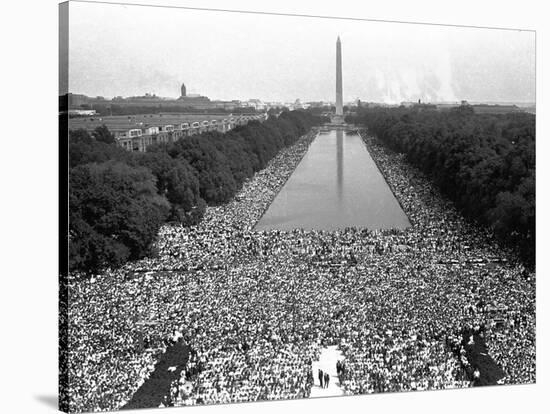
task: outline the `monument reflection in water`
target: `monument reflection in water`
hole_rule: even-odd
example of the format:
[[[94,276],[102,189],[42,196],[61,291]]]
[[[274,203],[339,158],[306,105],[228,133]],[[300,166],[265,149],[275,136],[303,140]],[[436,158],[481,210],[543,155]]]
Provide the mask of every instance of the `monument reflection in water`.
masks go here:
[[[409,221],[370,155],[359,135],[345,135],[341,128],[317,136],[304,157],[256,226],[256,230],[267,230],[271,229],[290,230],[299,228],[309,230],[333,230],[354,227],[373,229],[404,228],[411,226]]]

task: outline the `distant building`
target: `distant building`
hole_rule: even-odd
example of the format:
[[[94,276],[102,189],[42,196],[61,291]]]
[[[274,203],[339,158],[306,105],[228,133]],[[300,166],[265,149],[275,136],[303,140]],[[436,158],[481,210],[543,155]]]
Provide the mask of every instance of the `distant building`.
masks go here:
[[[206,109],[215,108],[216,106],[212,104],[209,98],[204,96],[192,96],[186,95],[188,96],[181,96],[177,101],[178,104],[188,107],[200,109]]]
[[[144,152],[148,146],[157,143],[173,142],[182,138],[210,131],[227,132],[237,126],[246,124],[250,121],[257,120],[262,122],[267,119],[267,114],[194,114],[160,113],[158,114],[147,114],[127,116],[99,116],[70,118],[69,123],[69,130],[84,129],[91,132],[100,126],[105,125],[114,136],[118,145],[127,150]]]
[[[90,105],[96,103],[103,103],[107,101],[101,96],[93,97],[89,97],[85,95],[81,94],[77,94],[67,93],[68,100],[68,104],[69,108],[79,108],[85,105]]]
[[[91,116],[96,115],[96,110],[71,109],[67,111],[68,115],[77,116]]]
[[[314,108],[318,108],[330,105],[322,101],[311,101],[313,102],[308,102],[309,107]]]
[[[180,95],[177,99],[161,97],[153,93],[146,93],[141,96],[137,96],[127,97],[117,96],[110,100],[102,97],[91,97],[81,94],[73,94],[69,93],[66,100],[60,100],[60,108],[78,110],[91,110],[95,109],[100,112],[111,109],[115,107],[133,108],[146,108],[165,109],[169,110],[173,108],[190,108],[196,110],[205,110],[222,109],[227,111],[231,111],[241,107],[248,107],[253,108],[257,111],[266,111],[269,106],[258,99],[251,99],[247,102],[241,102],[237,100],[228,101],[218,100],[212,101],[208,97],[197,94],[187,93],[187,88],[183,82],[180,87]]]
[[[262,111],[267,109],[267,104],[263,103],[260,99],[250,99],[246,102],[241,103],[241,106],[254,108],[255,110]]]
[[[75,94],[69,93],[68,96],[68,102],[69,108],[79,107],[83,105],[87,104],[88,97],[84,95],[80,94]]]
[[[215,101],[211,101],[211,104],[216,108],[232,111],[236,108],[240,107],[240,104],[233,101],[221,101],[217,100]]]

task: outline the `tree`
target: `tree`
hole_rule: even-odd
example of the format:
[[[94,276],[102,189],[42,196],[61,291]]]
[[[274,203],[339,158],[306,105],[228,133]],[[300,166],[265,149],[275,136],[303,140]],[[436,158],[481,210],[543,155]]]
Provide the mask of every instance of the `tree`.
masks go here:
[[[75,270],[95,271],[104,266],[119,265],[127,260],[140,258],[148,253],[160,226],[168,214],[169,205],[165,197],[159,195],[156,190],[155,179],[148,169],[141,167],[131,167],[118,161],[110,161],[99,164],[89,164],[78,166],[71,171],[69,186],[70,216],[69,223],[71,248],[70,267]]]
[[[458,209],[467,217],[492,229],[501,241],[516,249],[528,265],[534,264],[535,244],[535,116],[526,113],[500,114],[475,114],[471,106],[462,106],[447,112],[437,110],[428,106],[420,108],[359,108],[357,116],[350,118],[352,122],[365,124],[385,145],[394,150],[406,154],[406,159],[429,176],[444,194],[453,200]]]
[[[108,130],[107,126],[103,124],[103,125],[97,127],[92,134],[92,135],[96,140],[97,141],[102,142],[108,144],[113,144],[115,143],[115,139],[113,134]]]
[[[94,162],[99,163],[114,159],[121,160],[127,160],[131,155],[130,153],[113,143],[109,144],[103,141],[99,141],[92,136],[84,129],[74,130],[69,132],[69,164],[71,168],[83,164]],[[101,129],[101,134],[111,134],[102,129]]]
[[[321,122],[321,118],[304,111],[286,111],[264,123],[255,121],[224,134],[213,132],[182,138],[175,142],[151,145],[145,153],[128,152],[118,146],[106,126],[97,127],[91,136],[86,130],[71,131],[69,135],[70,259],[70,270],[96,271],[106,266],[118,266],[128,260],[133,260],[149,254],[160,225],[167,220],[174,220],[186,225],[196,224],[202,217],[207,204],[216,205],[229,201],[247,179],[269,162],[281,148],[292,144],[313,125]]]

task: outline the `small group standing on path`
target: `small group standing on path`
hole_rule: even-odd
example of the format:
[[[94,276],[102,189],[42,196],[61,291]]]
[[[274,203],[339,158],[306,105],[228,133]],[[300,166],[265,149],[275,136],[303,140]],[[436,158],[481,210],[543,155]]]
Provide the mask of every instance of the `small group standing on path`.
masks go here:
[[[321,389],[322,388],[328,388],[330,381],[330,376],[328,372],[324,372],[320,369],[318,369],[318,376]],[[336,364],[336,369],[338,377],[340,378],[340,375],[344,373],[345,368],[344,363],[339,360],[338,360]]]
[[[318,371],[318,376],[321,388],[328,388],[328,387],[330,380],[330,375],[327,373],[323,373],[323,372],[320,368]]]
[[[344,374],[345,370],[345,362],[343,361],[338,360],[336,364],[336,368],[338,377],[340,378],[341,375]]]

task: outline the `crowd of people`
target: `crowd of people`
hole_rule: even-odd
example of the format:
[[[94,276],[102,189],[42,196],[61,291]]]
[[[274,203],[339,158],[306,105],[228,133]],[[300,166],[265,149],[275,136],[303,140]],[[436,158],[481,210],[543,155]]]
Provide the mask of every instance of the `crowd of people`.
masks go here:
[[[166,401],[172,406],[309,397],[314,382],[312,364],[326,345],[338,345],[345,358],[338,376],[346,394],[467,387],[474,384],[465,360],[456,357],[455,345],[466,327],[485,326],[488,352],[507,374],[502,383],[526,383],[535,381],[535,275],[518,263],[510,252],[501,250],[489,233],[466,222],[449,202],[445,201],[422,174],[407,164],[402,157],[387,150],[366,134],[362,136],[371,154],[412,224],[408,229],[376,231],[354,228],[331,231],[254,231],[254,226],[308,149],[315,135],[313,131],[275,157],[265,169],[257,173],[228,204],[208,208],[203,220],[196,226],[165,225],[160,231],[157,245],[158,257],[141,260],[69,286],[69,360],[71,410],[80,411],[119,409],[150,375],[169,338],[182,337],[193,351],[179,380],[173,383]]]

